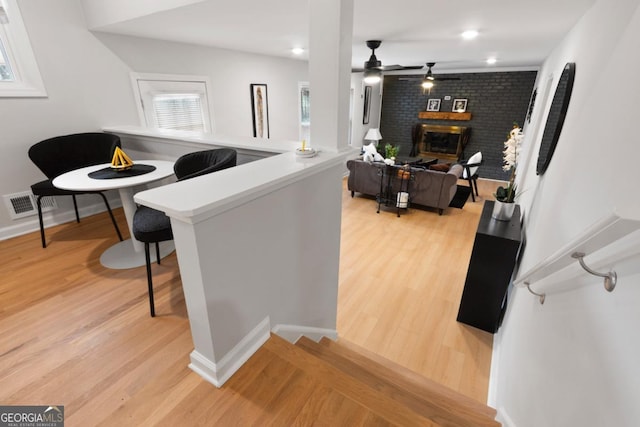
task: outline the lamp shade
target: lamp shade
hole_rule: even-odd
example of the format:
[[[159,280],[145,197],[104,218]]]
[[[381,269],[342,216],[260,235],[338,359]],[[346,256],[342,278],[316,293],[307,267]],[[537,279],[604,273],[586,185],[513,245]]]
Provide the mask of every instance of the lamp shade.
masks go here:
[[[382,139],[382,135],[380,133],[378,128],[370,128],[367,132],[364,138],[366,140],[371,140],[378,141]]]

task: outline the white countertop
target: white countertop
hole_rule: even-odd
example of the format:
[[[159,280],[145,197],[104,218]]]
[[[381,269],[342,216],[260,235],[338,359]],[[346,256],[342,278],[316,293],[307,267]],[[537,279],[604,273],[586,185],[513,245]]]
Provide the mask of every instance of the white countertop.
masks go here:
[[[313,158],[300,158],[293,152],[285,153],[202,176],[141,192],[135,195],[135,202],[163,211],[171,217],[193,223],[227,210],[253,199],[266,192],[273,191],[303,178],[344,163],[347,156],[353,155],[354,149],[339,153],[320,152]]]
[[[205,133],[183,131],[162,129],[153,129],[137,126],[107,126],[102,128],[103,131],[118,134],[123,134],[140,137],[166,140],[171,141],[184,141],[201,144],[226,147],[244,150],[273,153],[280,154],[278,153],[292,152],[300,146],[300,142],[288,140],[264,139],[247,137],[216,135]]]

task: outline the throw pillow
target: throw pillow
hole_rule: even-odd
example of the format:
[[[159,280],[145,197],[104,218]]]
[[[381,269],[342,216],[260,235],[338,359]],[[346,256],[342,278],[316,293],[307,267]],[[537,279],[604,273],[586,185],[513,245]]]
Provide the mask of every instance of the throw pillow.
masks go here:
[[[439,163],[437,164],[431,165],[430,168],[432,170],[444,172],[448,172],[449,171],[451,166],[450,163]]]
[[[375,147],[374,143],[370,143],[370,144],[363,146],[364,155],[363,156],[363,160],[368,162],[377,161],[383,161],[384,159],[377,151],[376,147]]]

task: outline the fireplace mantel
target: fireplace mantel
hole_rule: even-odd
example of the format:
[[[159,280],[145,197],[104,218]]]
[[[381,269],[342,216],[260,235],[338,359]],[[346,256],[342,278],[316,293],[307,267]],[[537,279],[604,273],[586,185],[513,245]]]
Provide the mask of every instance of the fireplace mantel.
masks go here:
[[[471,120],[471,112],[427,112],[423,111],[418,113],[418,118],[421,119],[449,120],[461,120],[466,121]]]

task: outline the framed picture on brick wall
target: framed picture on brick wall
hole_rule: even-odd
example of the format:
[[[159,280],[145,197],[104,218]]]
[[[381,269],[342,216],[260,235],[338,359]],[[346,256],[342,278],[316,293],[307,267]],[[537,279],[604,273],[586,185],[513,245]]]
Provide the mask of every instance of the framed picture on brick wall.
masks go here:
[[[426,110],[427,111],[435,112],[440,111],[441,99],[428,99]]]
[[[453,104],[452,112],[465,112],[467,107],[467,99],[454,99]]]

